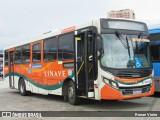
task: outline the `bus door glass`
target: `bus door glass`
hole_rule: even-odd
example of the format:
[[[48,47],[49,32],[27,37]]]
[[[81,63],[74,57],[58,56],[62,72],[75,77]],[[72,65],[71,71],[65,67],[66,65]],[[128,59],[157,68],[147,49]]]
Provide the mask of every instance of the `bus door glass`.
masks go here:
[[[94,90],[94,81],[96,76],[95,72],[97,68],[96,69],[97,60],[95,59],[97,55],[95,45],[95,33],[94,35],[92,31],[88,31],[81,33],[76,36],[76,42],[77,46],[76,51],[76,64],[77,62],[76,69],[76,73],[77,79],[78,89],[82,90],[82,95],[89,97],[88,92],[93,92]]]
[[[9,71],[9,82],[10,88],[14,87],[14,60],[13,62],[14,58],[13,60],[14,55],[14,51],[9,51],[9,67],[8,65],[9,69],[8,67]]]
[[[79,94],[83,95],[86,95],[85,86],[86,88],[85,79],[86,78],[85,75],[84,58],[84,51],[85,53],[84,47],[84,43],[85,33],[81,33],[77,35],[75,39],[76,41],[76,82],[78,83],[76,83],[78,87],[78,91],[79,89],[81,93]]]

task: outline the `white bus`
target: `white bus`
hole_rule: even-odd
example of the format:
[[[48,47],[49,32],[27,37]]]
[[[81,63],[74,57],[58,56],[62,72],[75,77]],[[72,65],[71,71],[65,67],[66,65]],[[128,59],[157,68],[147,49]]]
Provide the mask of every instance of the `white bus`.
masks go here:
[[[145,23],[131,20],[117,19],[113,19],[99,18],[101,19],[93,20],[85,24],[71,27],[63,29],[57,32],[53,32],[47,33],[24,42],[7,47],[4,49],[5,57],[5,69],[4,67],[5,79],[8,81],[11,88],[19,89],[21,95],[27,95],[31,92],[49,95],[48,94],[62,95],[66,101],[68,101],[72,104],[77,104],[80,97],[93,99],[96,100],[117,100],[149,96],[154,93],[154,87],[149,45],[150,40],[148,38],[149,36],[148,29]]]

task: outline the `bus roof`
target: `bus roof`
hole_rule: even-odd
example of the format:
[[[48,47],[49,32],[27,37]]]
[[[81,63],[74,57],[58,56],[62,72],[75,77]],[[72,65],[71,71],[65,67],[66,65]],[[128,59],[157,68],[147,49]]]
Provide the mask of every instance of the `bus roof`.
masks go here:
[[[67,33],[67,30],[69,30],[68,32],[75,31],[79,29],[84,28],[88,26],[96,26],[94,25],[98,26],[97,25],[98,20],[94,20],[96,21],[91,21],[84,24],[78,25],[79,26],[74,26],[62,29],[52,31],[44,33],[40,35],[38,35],[34,37],[27,40],[25,40],[16,44],[11,45],[4,48],[4,50],[16,47],[23,45],[28,44],[32,42],[34,42],[45,39],[51,37],[59,35],[64,33],[65,31]],[[75,29],[73,30],[70,29]]]
[[[96,27],[100,28],[100,19],[104,19],[102,18],[98,18],[95,20],[93,20],[80,25],[70,27],[62,29],[57,30],[44,33],[40,35],[34,37],[30,39],[20,42],[16,44],[14,44],[4,48],[4,50],[16,47],[23,45],[28,44],[32,42],[37,42],[35,41],[43,40],[50,37],[55,36],[62,34],[64,34],[62,33],[66,30],[69,30],[70,33],[71,31],[71,29],[75,29],[73,30],[72,31],[76,31],[76,30],[90,26],[98,26]],[[130,21],[139,22],[143,23],[143,22],[131,19],[117,18],[115,19],[118,20],[123,20]],[[103,18],[105,19],[109,19],[113,20],[110,18]],[[100,29],[97,30],[100,31]]]

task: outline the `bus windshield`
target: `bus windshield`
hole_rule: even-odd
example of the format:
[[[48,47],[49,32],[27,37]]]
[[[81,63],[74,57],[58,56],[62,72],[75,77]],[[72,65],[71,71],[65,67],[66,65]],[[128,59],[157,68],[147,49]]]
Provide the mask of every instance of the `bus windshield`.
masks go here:
[[[121,35],[117,36],[116,34],[102,34],[103,42],[103,53],[101,59],[101,63],[103,67],[116,68],[142,68],[151,67],[150,58],[149,43],[149,39],[148,41],[147,36],[143,36],[143,35],[140,37],[144,39],[139,39],[139,35],[130,35],[122,34],[118,33]]]

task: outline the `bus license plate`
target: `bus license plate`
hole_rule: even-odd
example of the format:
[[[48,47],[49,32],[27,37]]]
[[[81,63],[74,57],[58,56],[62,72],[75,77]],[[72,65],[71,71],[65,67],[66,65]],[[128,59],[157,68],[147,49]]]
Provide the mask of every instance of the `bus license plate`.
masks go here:
[[[143,92],[140,90],[133,90],[133,94],[135,95],[136,94],[141,94]]]

